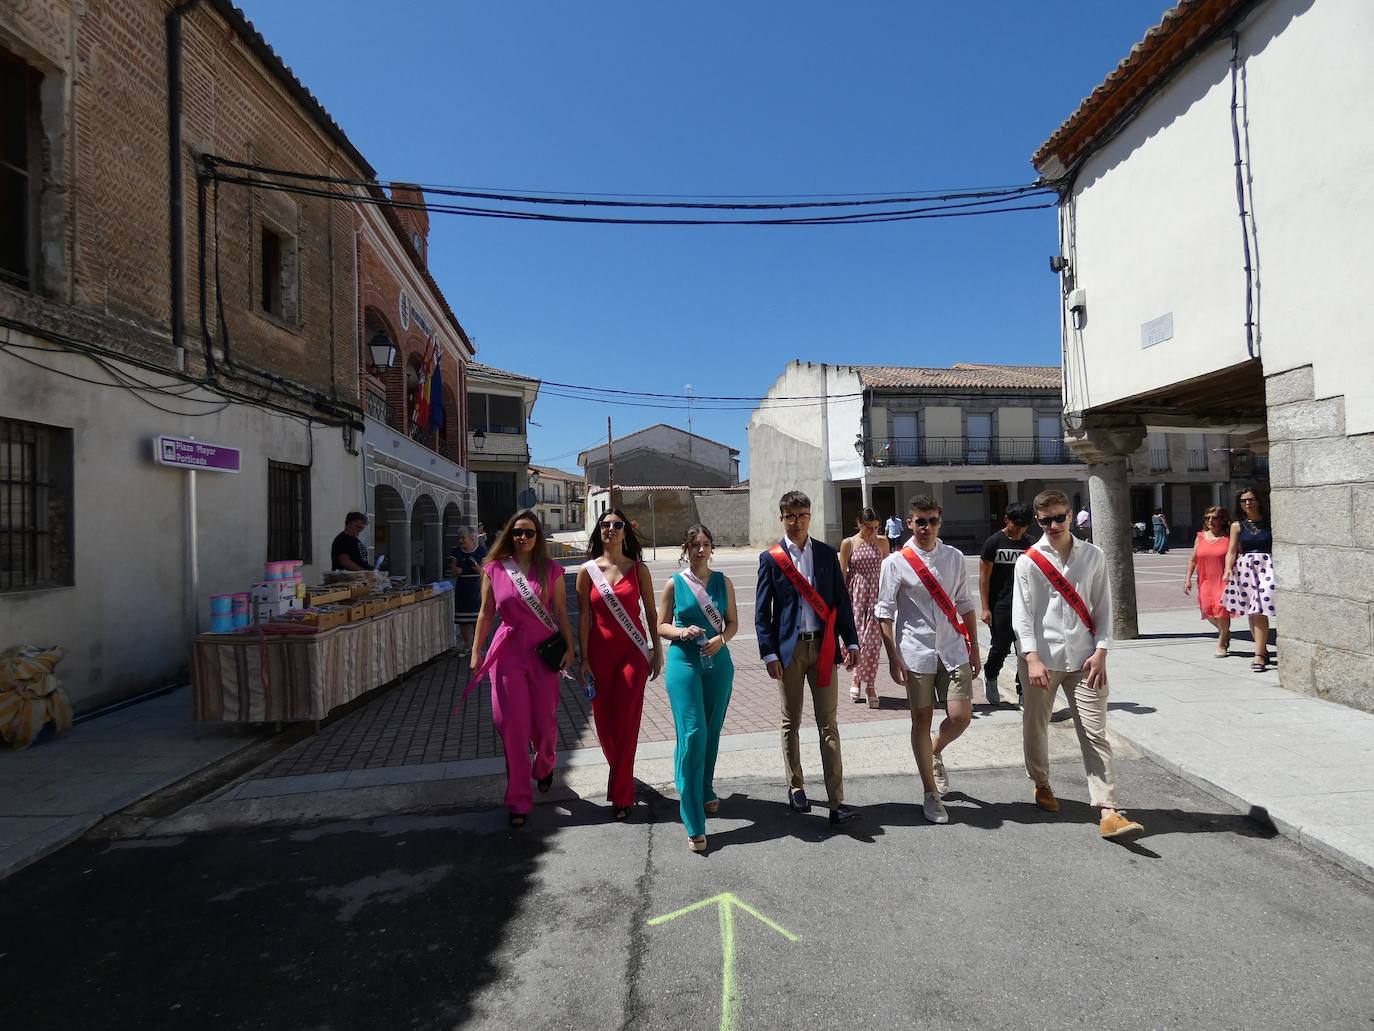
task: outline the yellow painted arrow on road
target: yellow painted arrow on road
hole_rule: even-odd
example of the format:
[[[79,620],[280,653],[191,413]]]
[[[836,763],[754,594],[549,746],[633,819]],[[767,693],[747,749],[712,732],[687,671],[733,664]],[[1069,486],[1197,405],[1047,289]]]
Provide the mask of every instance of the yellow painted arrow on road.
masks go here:
[[[671,913],[650,919],[647,925],[657,926],[712,905],[718,907],[722,947],[722,979],[720,1031],[734,1031],[739,999],[736,991],[734,965],[735,936],[734,931],[734,911],[737,907],[793,943],[801,939],[730,892],[726,892],[692,904]]]

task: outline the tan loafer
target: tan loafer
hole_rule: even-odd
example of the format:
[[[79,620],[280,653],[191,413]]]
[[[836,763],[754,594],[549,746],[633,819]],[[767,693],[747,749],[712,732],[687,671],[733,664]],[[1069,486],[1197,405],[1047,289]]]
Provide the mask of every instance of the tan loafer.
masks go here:
[[[1143,825],[1129,818],[1125,813],[1118,810],[1113,810],[1105,812],[1100,822],[1100,833],[1104,839],[1119,840],[1136,836],[1144,832]]]
[[[1059,802],[1048,784],[1036,785],[1034,797],[1035,803],[1040,809],[1056,814],[1060,808]]]

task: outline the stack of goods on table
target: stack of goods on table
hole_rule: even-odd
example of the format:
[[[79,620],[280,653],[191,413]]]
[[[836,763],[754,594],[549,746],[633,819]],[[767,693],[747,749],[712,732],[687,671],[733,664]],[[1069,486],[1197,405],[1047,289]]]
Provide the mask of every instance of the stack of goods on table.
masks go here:
[[[249,592],[211,596],[211,634],[226,634],[252,630],[273,634],[316,633],[369,618],[424,599],[451,588],[447,582],[416,587],[408,585],[406,580],[372,571],[326,571],[323,584],[305,585],[300,561],[266,563],[264,581],[253,585]]]

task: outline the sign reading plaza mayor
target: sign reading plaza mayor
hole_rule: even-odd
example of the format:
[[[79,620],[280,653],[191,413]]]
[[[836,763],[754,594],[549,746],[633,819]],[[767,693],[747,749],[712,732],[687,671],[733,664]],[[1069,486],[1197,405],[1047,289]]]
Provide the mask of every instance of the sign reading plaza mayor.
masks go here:
[[[237,449],[188,438],[180,438],[167,435],[160,435],[154,438],[154,459],[157,463],[174,467],[206,471],[239,473],[241,469],[241,451]]]

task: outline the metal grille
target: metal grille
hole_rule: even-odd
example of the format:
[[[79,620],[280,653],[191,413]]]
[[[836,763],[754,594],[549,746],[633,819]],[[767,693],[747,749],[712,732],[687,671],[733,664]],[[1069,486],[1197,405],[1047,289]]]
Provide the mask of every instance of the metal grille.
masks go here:
[[[37,587],[71,582],[68,547],[69,511],[65,487],[56,473],[55,453],[69,440],[69,431],[8,419],[0,419],[0,590]]]
[[[267,561],[301,560],[307,563],[311,562],[310,535],[309,467],[269,461],[268,511],[268,542]]]

